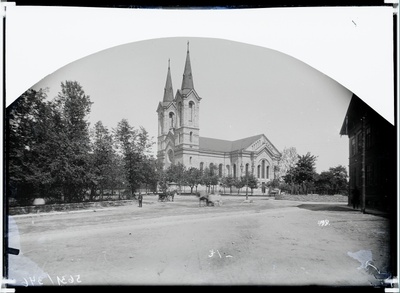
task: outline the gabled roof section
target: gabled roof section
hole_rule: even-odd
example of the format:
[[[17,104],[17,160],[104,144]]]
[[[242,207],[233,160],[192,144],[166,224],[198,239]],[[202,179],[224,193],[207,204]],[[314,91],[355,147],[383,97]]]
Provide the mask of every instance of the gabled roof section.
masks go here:
[[[262,134],[254,136],[245,138],[238,140],[232,142],[232,150],[239,150],[248,148],[251,144],[263,136]]]
[[[199,101],[202,99],[197,93],[194,89],[183,89],[185,90],[178,89],[176,93],[175,100],[176,101],[187,98],[193,93],[194,97]]]
[[[263,136],[262,134],[237,140],[233,141],[224,140],[212,138],[203,137],[199,137],[199,146],[200,150],[206,150],[222,152],[230,152],[237,151],[245,149],[251,145],[252,143],[258,139]]]
[[[371,107],[364,102],[364,101],[354,94],[353,94],[345,116],[342,125],[340,132],[340,135],[348,135],[351,130],[354,126],[356,124],[360,121],[363,116],[367,115],[367,113],[373,113],[378,116],[381,116],[374,111]]]
[[[219,139],[203,137],[199,137],[199,149],[202,150],[208,150],[222,152],[230,152],[232,147],[232,141],[223,140]]]
[[[167,73],[166,84],[164,89],[164,93],[163,102],[169,102],[173,101],[174,97],[172,96],[174,95],[173,91],[171,75],[170,70],[170,60],[168,60],[168,69]]]
[[[187,44],[187,53],[184,71],[181,89],[183,90],[188,89],[194,89],[192,73],[191,66],[189,50],[189,41]]]
[[[156,112],[158,112],[169,108],[172,107],[176,110],[176,107],[174,102],[172,101],[168,102],[159,102]]]
[[[348,117],[350,112],[353,112],[350,110],[354,108],[355,100],[355,98],[354,93],[351,99],[350,103],[347,109],[344,120],[342,124],[342,126],[340,130],[340,135],[348,135]]]

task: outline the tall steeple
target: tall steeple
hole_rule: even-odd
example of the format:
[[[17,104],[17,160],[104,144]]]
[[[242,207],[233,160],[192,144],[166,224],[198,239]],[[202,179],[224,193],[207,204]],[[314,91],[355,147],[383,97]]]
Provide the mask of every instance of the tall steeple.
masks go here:
[[[174,97],[173,96],[173,91],[171,75],[170,70],[170,58],[168,61],[168,69],[166,83],[164,90],[164,93],[163,102],[169,102],[173,101]]]
[[[192,73],[190,60],[189,47],[189,42],[187,42],[187,53],[186,60],[183,77],[181,89],[183,90],[186,89],[194,89]]]

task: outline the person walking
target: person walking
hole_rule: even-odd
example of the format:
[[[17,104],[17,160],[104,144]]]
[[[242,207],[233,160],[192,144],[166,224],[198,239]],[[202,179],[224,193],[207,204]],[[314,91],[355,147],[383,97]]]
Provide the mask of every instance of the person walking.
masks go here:
[[[139,206],[140,207],[142,207],[142,202],[143,198],[142,194],[139,194],[138,198]]]
[[[352,197],[353,209],[359,208],[360,198],[360,193],[357,187],[355,187],[352,192]]]

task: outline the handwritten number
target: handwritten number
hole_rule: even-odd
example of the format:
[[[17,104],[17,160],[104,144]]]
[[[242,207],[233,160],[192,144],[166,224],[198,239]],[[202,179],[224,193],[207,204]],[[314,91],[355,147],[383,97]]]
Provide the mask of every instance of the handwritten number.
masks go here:
[[[38,278],[38,283],[39,285],[43,285],[43,281],[42,283],[43,278],[41,277]]]
[[[57,278],[58,285],[64,284],[62,285],[66,284],[65,276],[62,276],[61,279],[58,275]]]
[[[77,283],[81,283],[80,276],[81,275],[76,275],[76,281]]]
[[[34,277],[29,277],[29,278],[31,285],[35,285],[35,277],[33,276]]]
[[[52,284],[53,286],[54,284],[54,283],[52,279],[48,273],[47,275],[50,280]]]
[[[76,282],[77,283],[81,283],[80,275],[76,275],[62,276],[57,276],[57,282],[59,286],[64,285],[69,283],[72,284]],[[31,276],[27,279],[23,277],[23,281],[22,285],[26,287],[30,285],[36,285],[36,283],[40,285],[43,285],[43,276],[42,278],[41,276],[37,278],[37,280],[35,276]],[[52,284],[54,286],[54,282],[50,275],[47,272],[47,276],[50,280]]]
[[[328,226],[329,224],[329,220],[320,220],[319,222],[318,220],[318,225],[321,226]]]

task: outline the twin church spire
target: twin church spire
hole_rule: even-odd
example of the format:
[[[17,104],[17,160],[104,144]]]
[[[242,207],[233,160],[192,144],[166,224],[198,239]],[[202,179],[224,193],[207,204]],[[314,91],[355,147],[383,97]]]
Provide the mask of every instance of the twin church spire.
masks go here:
[[[190,60],[189,45],[189,41],[187,44],[187,53],[184,71],[181,89],[183,90],[186,89],[194,89],[192,73]]]
[[[189,41],[187,44],[187,52],[185,65],[182,82],[181,89],[182,90],[189,90],[194,89],[192,72],[191,67],[189,48]],[[173,101],[174,97],[173,96],[173,91],[171,75],[170,68],[170,58],[168,61],[168,67],[166,83],[164,90],[164,93],[163,102],[169,102]]]
[[[170,60],[168,60],[168,69],[166,83],[164,90],[164,93],[163,102],[169,102],[173,101],[173,91],[171,75],[170,70]]]

